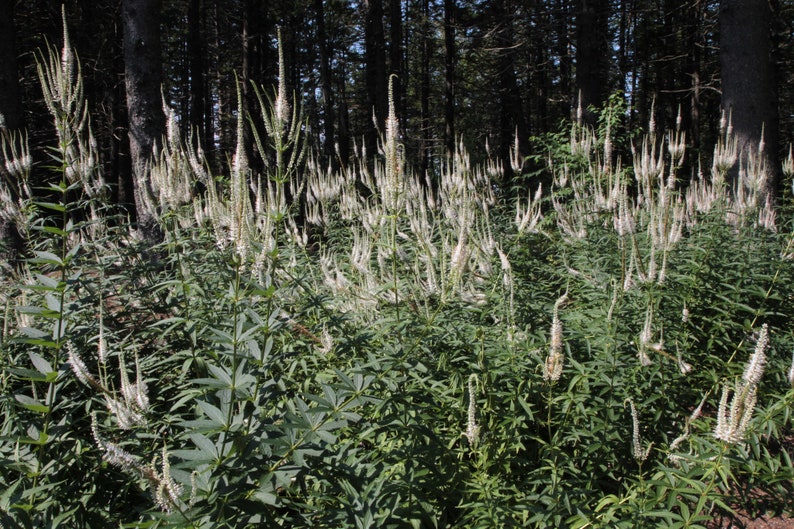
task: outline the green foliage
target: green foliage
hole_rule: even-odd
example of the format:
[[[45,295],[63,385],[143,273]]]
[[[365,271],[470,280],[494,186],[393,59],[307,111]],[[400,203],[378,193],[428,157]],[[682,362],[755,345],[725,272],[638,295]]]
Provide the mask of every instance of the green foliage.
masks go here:
[[[496,200],[487,167],[471,167],[462,151],[444,170],[437,196],[423,190],[406,174],[396,133],[386,137],[385,156],[324,180],[316,167],[297,174],[304,141],[297,110],[287,114],[283,92],[275,92],[282,111],[263,109],[269,135],[256,140],[270,159],[266,174],[250,176],[238,150],[227,179],[200,180],[207,194],[185,201],[155,203],[165,238],[157,248],[142,248],[122,217],[103,204],[102,187],[83,177],[71,179],[85,128],[74,129],[55,153],[54,182],[20,207],[31,213],[27,258],[19,273],[0,282],[5,307],[0,355],[0,522],[7,527],[495,527],[705,527],[718,511],[791,512],[791,365],[792,238],[779,218],[776,232],[758,220],[758,203],[737,204],[717,186],[708,188],[715,200],[685,209],[683,192],[664,183],[676,180],[659,172],[648,186],[640,163],[631,174],[602,159],[605,142],[585,129],[549,141],[554,180],[544,221],[522,230],[514,222],[516,205]],[[742,379],[754,348],[766,355],[754,413],[735,444],[715,437],[723,386]],[[171,138],[167,162],[187,173],[201,174],[190,153]],[[754,343],[764,323],[769,331],[769,348]]]

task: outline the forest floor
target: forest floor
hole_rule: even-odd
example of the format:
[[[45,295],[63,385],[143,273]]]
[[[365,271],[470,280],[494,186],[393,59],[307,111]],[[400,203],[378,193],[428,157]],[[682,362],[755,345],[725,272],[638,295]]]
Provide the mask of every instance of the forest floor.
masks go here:
[[[753,518],[739,511],[734,515],[725,515],[715,519],[712,523],[708,525],[709,529],[794,529],[794,519],[786,516],[762,516],[757,518]]]

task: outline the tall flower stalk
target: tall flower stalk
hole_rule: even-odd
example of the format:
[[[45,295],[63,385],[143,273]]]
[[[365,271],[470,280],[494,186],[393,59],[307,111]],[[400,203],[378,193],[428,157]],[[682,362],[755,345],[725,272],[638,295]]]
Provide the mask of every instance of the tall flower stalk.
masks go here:
[[[470,374],[467,385],[468,393],[467,427],[465,433],[467,439],[470,447],[476,448],[480,437],[480,427],[477,422],[476,413],[476,396],[477,374]]]
[[[738,444],[743,442],[747,428],[752,418],[757,399],[757,387],[763,374],[766,358],[766,350],[768,346],[768,324],[763,324],[758,337],[754,351],[746,365],[741,379],[736,381],[732,388],[729,384],[724,384],[717,415],[717,421],[714,431],[714,436],[727,444]]]

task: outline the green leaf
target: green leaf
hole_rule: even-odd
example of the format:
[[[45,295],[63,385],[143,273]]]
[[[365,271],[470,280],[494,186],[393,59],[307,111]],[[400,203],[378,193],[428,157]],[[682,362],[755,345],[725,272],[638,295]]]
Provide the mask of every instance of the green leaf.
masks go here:
[[[198,401],[197,404],[201,409],[208,417],[211,420],[217,424],[226,427],[226,418],[220,409],[216,407],[208,402],[204,401]]]
[[[35,277],[39,285],[52,289],[57,289],[61,283],[59,281],[52,277],[41,274],[35,274],[34,278]]]
[[[278,506],[278,497],[271,491],[260,488],[254,493],[253,497],[265,505],[274,506]]]
[[[216,379],[223,383],[222,387],[230,388],[232,383],[231,375],[230,371],[226,368],[222,366],[217,366],[212,364],[208,364],[208,369]]]
[[[65,212],[66,208],[64,205],[50,202],[36,202],[36,205],[45,209],[48,209],[52,211],[61,212]]]
[[[189,436],[191,440],[197,447],[200,451],[204,453],[212,459],[216,459],[219,452],[217,446],[212,441],[202,434],[194,433]]]
[[[59,256],[51,252],[45,251],[34,251],[35,258],[28,259],[30,262],[38,264],[49,264],[54,265],[59,267],[63,267],[64,263]]]
[[[46,376],[50,375],[55,372],[49,362],[36,353],[31,351],[28,354],[31,361],[35,368],[42,374]]]
[[[37,413],[46,413],[49,411],[49,407],[26,395],[16,394],[15,398],[20,405],[29,410],[33,411]]]
[[[36,370],[24,368],[7,368],[7,371],[22,380],[40,382],[48,382],[49,378],[45,375]]]

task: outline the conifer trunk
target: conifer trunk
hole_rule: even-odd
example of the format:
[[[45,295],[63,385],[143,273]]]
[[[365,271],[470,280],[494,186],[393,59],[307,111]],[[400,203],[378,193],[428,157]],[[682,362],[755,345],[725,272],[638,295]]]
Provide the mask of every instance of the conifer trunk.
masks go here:
[[[161,94],[162,66],[160,32],[160,0],[122,0],[122,21],[124,34],[125,85],[129,123],[129,134],[137,223],[140,233],[147,242],[157,242],[160,236],[155,213],[150,206],[150,183],[148,177],[147,165],[151,162],[155,146],[159,145],[165,132],[165,123]]]
[[[11,0],[0,0],[0,9],[4,15],[0,19],[0,113],[2,117],[2,123],[0,127],[12,131],[23,129],[23,115],[19,85],[16,56],[15,30],[13,8],[15,2]],[[22,245],[16,227],[0,216],[0,264],[13,262]],[[5,171],[3,163],[0,171]]]
[[[720,4],[719,20],[720,28],[720,60],[722,91],[722,107],[730,116],[733,127],[743,159],[757,154],[763,130],[764,150],[762,154],[765,162],[767,174],[767,192],[774,196],[779,185],[777,88],[775,81],[775,69],[772,57],[771,27],[773,14],[768,0],[722,0]],[[738,167],[733,176],[734,180],[738,172]]]

